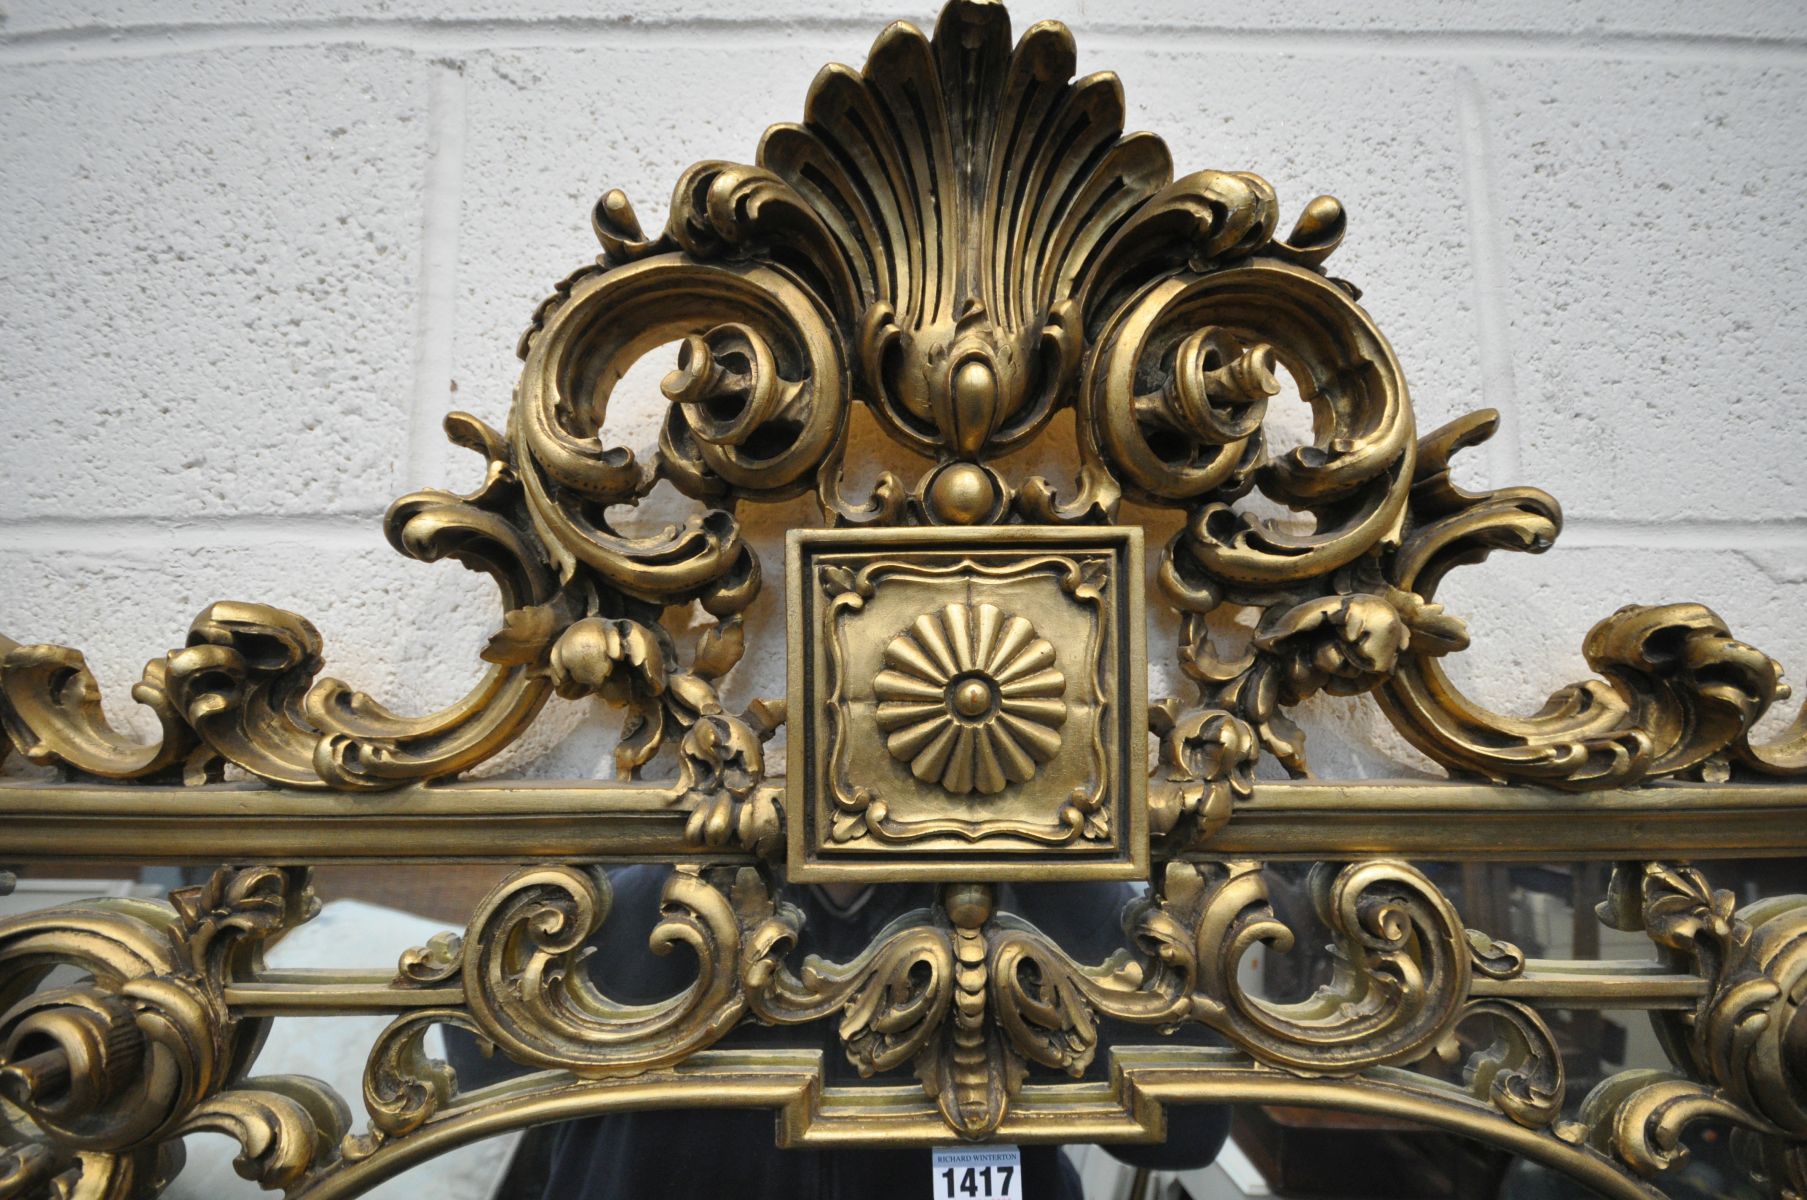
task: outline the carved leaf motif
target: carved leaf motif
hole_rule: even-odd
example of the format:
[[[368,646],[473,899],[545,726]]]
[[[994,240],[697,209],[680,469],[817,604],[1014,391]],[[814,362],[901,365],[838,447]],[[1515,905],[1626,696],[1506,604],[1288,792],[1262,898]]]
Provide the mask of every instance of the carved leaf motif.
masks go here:
[[[1256,734],[1247,723],[1222,710],[1206,709],[1174,720],[1178,704],[1169,700],[1165,706],[1151,706],[1151,717],[1158,717],[1161,746],[1160,760],[1149,794],[1151,829],[1158,835],[1176,835],[1185,843],[1202,844],[1229,820],[1235,801],[1248,799],[1253,793],[1253,769],[1258,757]]]
[[[214,872],[205,885],[174,890],[169,897],[181,921],[171,934],[190,959],[195,976],[213,982],[255,968],[262,945],[284,930],[302,924],[318,913],[320,905],[312,890],[309,869],[258,867],[239,870],[223,868]]]
[[[639,769],[654,758],[663,744],[665,733],[665,708],[654,699],[634,697],[627,700],[628,709],[614,753],[615,772],[618,778],[629,779],[637,778]]]
[[[518,665],[537,661],[551,643],[559,624],[558,616],[551,606],[537,605],[522,609],[512,609],[505,613],[503,628],[491,638],[483,653],[484,660],[503,665]]]
[[[355,1162],[369,1157],[389,1139],[405,1136],[420,1128],[450,1100],[457,1085],[451,1066],[426,1054],[424,1038],[438,1024],[475,1029],[469,1019],[455,1009],[428,1009],[400,1015],[379,1035],[368,1056],[362,1096],[370,1119],[368,1131],[362,1135],[345,1135],[339,1148],[345,1159]]]
[[[1610,1076],[1585,1097],[1578,1117],[1590,1144],[1621,1159],[1646,1178],[1682,1162],[1689,1156],[1681,1135],[1690,1123],[1708,1118],[1767,1132],[1766,1126],[1741,1109],[1716,1088],[1658,1070],[1639,1069]]]
[[[443,983],[455,977],[463,966],[463,942],[459,935],[447,932],[435,935],[423,946],[410,948],[399,957],[395,981],[398,986],[427,986]]]
[[[344,1101],[324,1083],[304,1076],[270,1076],[247,1079],[244,1084],[206,1099],[189,1114],[177,1132],[184,1134],[205,1130],[222,1132],[239,1143],[241,1150],[234,1165],[238,1173],[269,1189],[289,1189],[333,1164],[351,1117]]]
[[[745,633],[742,617],[736,615],[707,628],[700,636],[693,660],[692,672],[705,679],[715,680],[725,675],[740,659],[744,653]]]
[[[30,761],[41,764],[64,764],[100,778],[148,780],[173,773],[193,779],[218,777],[220,756],[209,748],[202,748],[169,690],[167,658],[147,662],[142,680],[132,688],[133,699],[153,710],[161,727],[160,741],[144,745],[112,728],[102,711],[100,688],[80,652],[60,645],[21,646],[0,636],[0,730],[7,736],[0,749],[15,747]]]
[[[692,845],[721,846],[733,842],[762,857],[779,851],[782,840],[782,815],[773,789],[763,786],[764,762],[760,736],[745,721],[716,711],[696,721],[684,738],[680,748],[682,767],[679,781],[693,807],[686,826],[686,838]]]
[[[667,667],[663,644],[654,632],[638,622],[590,617],[571,624],[560,636],[550,655],[550,673],[559,694],[574,697],[595,691],[622,702],[637,696],[657,696],[665,690]]]
[[[1565,1075],[1561,1053],[1549,1028],[1533,1007],[1513,1002],[1489,999],[1470,1002],[1463,1010],[1457,1024],[1480,1018],[1489,1020],[1496,1036],[1469,1059],[1463,1071],[1473,1093],[1490,1101],[1519,1124],[1534,1128],[1549,1126],[1561,1115],[1565,1089]]]
[[[830,597],[839,597],[845,594],[851,593],[857,596],[863,594],[856,580],[855,573],[848,568],[834,565],[825,565],[820,568],[820,581],[824,594]]]

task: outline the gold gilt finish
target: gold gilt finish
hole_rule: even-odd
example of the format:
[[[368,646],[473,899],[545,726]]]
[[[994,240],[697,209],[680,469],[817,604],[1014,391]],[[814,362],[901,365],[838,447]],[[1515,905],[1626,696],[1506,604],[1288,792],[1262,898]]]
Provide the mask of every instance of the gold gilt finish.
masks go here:
[[[1011,525],[987,528],[796,531],[790,537],[790,720],[800,759],[788,776],[791,879],[904,879],[1145,878],[1148,852],[1146,786],[1138,761],[1147,754],[1140,529]]]
[[[1158,137],[1128,134],[1115,76],[1074,77],[1074,41],[1054,22],[1012,37],[1000,6],[954,0],[930,36],[904,23],[883,31],[863,68],[824,69],[798,123],[772,127],[751,164],[701,162],[680,176],[665,225],[648,234],[618,190],[594,209],[601,251],[533,313],[507,430],[452,413],[447,434],[487,464],[477,490],[404,496],[384,519],[398,552],[491,575],[501,604],[481,683],[443,712],[407,717],[321,673],[322,639],[304,617],[249,602],[213,604],[132,691],[161,728],[146,744],[110,725],[78,651],[0,639],[0,750],[53,770],[0,783],[9,858],[230,863],[165,903],[103,899],[0,921],[0,1197],[150,1197],[181,1169],[181,1136],[208,1129],[236,1139],[241,1173],[292,1198],[349,1197],[448,1148],[514,1127],[624,1109],[705,1104],[772,1109],[779,1146],[1160,1140],[1166,1103],[1271,1102],[1385,1114],[1474,1138],[1557,1169],[1608,1197],[1660,1198],[1694,1121],[1730,1125],[1738,1158],[1767,1195],[1807,1198],[1807,896],[1736,902],[1689,858],[1807,854],[1807,718],[1763,742],[1751,730],[1788,693],[1779,666],[1699,604],[1625,607],[1596,626],[1583,647],[1595,672],[1528,717],[1487,712],[1456,689],[1440,660],[1467,647],[1466,624],[1436,601],[1444,574],[1500,550],[1541,553],[1562,527],[1556,501],[1529,486],[1470,493],[1450,481],[1450,458],[1494,432],[1489,411],[1420,434],[1399,364],[1350,285],[1324,270],[1346,229],[1336,200],[1310,199],[1287,235],[1270,185],[1247,172],[1176,173]],[[312,913],[315,861],[497,861],[515,866],[461,930],[399,953],[395,971],[266,969],[261,950]],[[1601,919],[1651,938],[1647,960],[1535,961],[1465,919],[1413,860],[1614,861]],[[650,945],[694,956],[694,984],[654,1005],[619,1003],[591,979],[584,948],[610,918],[610,864],[673,863]],[[1318,693],[1371,696],[1450,780],[1318,782],[1287,710]],[[770,569],[740,530],[743,507],[810,494],[822,519],[787,542],[788,694],[729,709],[720,687],[759,630],[745,616]],[[552,694],[601,697],[626,715],[611,781],[461,779],[520,737]],[[895,921],[848,961],[799,960],[794,883],[934,880],[936,902]],[[1117,954],[1084,962],[1010,910],[1010,880],[1142,879]],[[270,1022],[326,1013],[387,1014],[356,1098],[254,1068]],[[1670,1067],[1624,1072],[1573,1096],[1548,1009],[1647,1009]],[[1157,554],[1154,599],[1178,612],[1186,696],[1148,698],[1142,529],[1117,523],[1124,499],[1173,511],[1181,529]],[[609,393],[636,358],[676,342],[660,443],[639,456],[611,440]],[[1329,937],[1337,967],[1320,991],[1285,1004],[1252,992],[1239,969],[1251,951]],[[828,1084],[819,1051],[729,1049],[717,1043],[743,1024],[831,1024],[862,1085]],[[471,1091],[425,1049],[433,1025],[465,1027],[528,1073]],[[922,464],[855,493],[843,471],[855,404]],[[1289,376],[1315,415],[1312,444],[1275,454],[1265,440],[1266,405]],[[686,522],[650,538],[621,534],[618,514],[665,483],[698,504]],[[1283,921],[1269,902],[1270,862],[1308,860],[1315,921]],[[1071,410],[1070,477],[1025,476],[1004,457],[1046,435]],[[788,775],[767,775],[767,743],[784,728]],[[1301,518],[1280,523],[1245,501],[1256,492]],[[1220,1046],[1179,1045],[1167,1035],[1201,1025]],[[1101,1051],[1101,1021],[1144,1035]],[[1292,779],[1256,782],[1264,758]]]

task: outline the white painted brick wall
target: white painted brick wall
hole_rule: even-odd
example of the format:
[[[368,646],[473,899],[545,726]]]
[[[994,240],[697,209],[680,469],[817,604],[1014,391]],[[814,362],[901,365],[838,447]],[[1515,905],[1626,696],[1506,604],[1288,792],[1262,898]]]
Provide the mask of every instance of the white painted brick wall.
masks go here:
[[[405,709],[447,702],[468,684],[494,612],[487,582],[463,571],[402,561],[380,538],[385,503],[410,486],[471,481],[472,461],[443,444],[439,420],[453,406],[502,422],[517,369],[511,346],[550,283],[593,254],[586,213],[604,186],[626,186],[649,226],[660,221],[676,171],[699,157],[747,158],[766,123],[794,118],[819,63],[859,60],[885,17],[933,18],[922,2],[442,0],[0,0],[0,592],[0,631],[85,648],[117,710],[144,660],[179,643],[193,614],[214,598],[258,599],[308,614],[327,636],[330,671]],[[1275,181],[1289,212],[1318,191],[1340,195],[1352,216],[1338,271],[1358,281],[1408,369],[1423,429],[1482,404],[1506,413],[1504,434],[1468,465],[1472,483],[1537,482],[1564,501],[1570,528],[1549,556],[1504,556],[1453,577],[1445,596],[1477,635],[1455,674],[1487,702],[1524,708],[1582,672],[1581,635],[1621,602],[1697,598],[1807,677],[1807,313],[1807,244],[1794,225],[1807,170],[1807,5],[1579,0],[1203,5],[1191,0],[1023,0],[1016,25],[1050,15],[1075,26],[1082,68],[1122,74],[1134,126],[1165,135],[1180,165],[1256,169]],[[1326,773],[1381,774],[1416,762],[1361,700],[1313,704],[1314,755]],[[614,719],[592,707],[559,704],[505,767],[547,774],[606,773]],[[783,690],[775,586],[754,612],[769,623],[733,690],[741,698]],[[610,417],[629,444],[651,441],[663,363],[636,371]],[[767,550],[804,509],[791,505],[755,526]]]

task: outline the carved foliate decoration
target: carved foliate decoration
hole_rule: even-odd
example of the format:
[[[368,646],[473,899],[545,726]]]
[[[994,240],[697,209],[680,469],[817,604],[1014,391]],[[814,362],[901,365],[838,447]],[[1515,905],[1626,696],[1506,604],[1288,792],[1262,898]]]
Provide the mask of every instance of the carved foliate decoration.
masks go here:
[[[1708,1118],[1734,1126],[1742,1156],[1754,1177],[1789,1198],[1807,1194],[1807,1058],[1807,896],[1773,897],[1737,910],[1732,893],[1714,888],[1701,872],[1683,864],[1650,863],[1621,866],[1599,911],[1606,923],[1628,930],[1644,929],[1674,965],[1705,977],[1709,986],[1693,1011],[1651,1014],[1654,1026],[1675,1069],[1629,1071],[1604,1081],[1583,1103],[1582,1119],[1595,1143],[1616,1153],[1642,1174],[1651,1175],[1688,1157],[1680,1136],[1688,1124]]]
[[[1778,664],[1698,603],[1630,605],[1600,621],[1582,647],[1598,677],[1563,688],[1532,716],[1492,713],[1462,694],[1443,665],[1470,637],[1437,593],[1447,572],[1501,551],[1544,552],[1562,528],[1557,501],[1533,487],[1460,488],[1451,461],[1495,431],[1486,410],[1420,434],[1400,364],[1351,284],[1326,273],[1347,222],[1334,198],[1307,199],[1287,235],[1274,189],[1246,171],[1176,172],[1158,137],[1126,133],[1122,89],[1108,72],[1076,78],[1073,36],[1049,21],[1013,40],[999,4],[952,0],[931,35],[902,22],[882,32],[863,68],[826,67],[796,123],[773,126],[748,164],[702,161],[679,176],[664,225],[647,232],[619,190],[593,210],[601,254],[556,285],[518,344],[524,368],[504,430],[454,412],[446,433],[485,464],[470,494],[424,489],[394,503],[383,528],[399,553],[487,574],[500,600],[478,683],[440,713],[408,717],[329,677],[321,634],[305,617],[245,600],[212,604],[132,688],[159,732],[144,743],[110,723],[80,652],[0,638],[0,747],[60,776],[0,784],[0,838],[24,856],[141,855],[235,863],[166,903],[98,901],[0,923],[0,1196],[150,1196],[180,1168],[180,1137],[208,1129],[240,1142],[239,1170],[294,1199],[350,1197],[429,1153],[518,1124],[669,1103],[777,1107],[783,1145],[1161,1137],[1164,1102],[1347,1103],[1484,1140],[1623,1200],[1655,1198],[1695,1119],[1729,1122],[1753,1179],[1779,1198],[1807,1199],[1807,901],[1789,896],[1737,907],[1664,844],[1672,833],[1711,853],[1807,853],[1807,714],[1767,742],[1751,732],[1790,693]],[[512,864],[464,928],[402,954],[393,975],[265,972],[260,949],[311,911],[304,869],[236,864],[393,856]],[[1650,933],[1659,962],[1540,964],[1464,920],[1402,845],[1431,858],[1622,859],[1604,915]],[[608,863],[673,862],[649,945],[695,959],[693,983],[659,1003],[623,1004],[590,978],[587,947],[612,918]],[[1451,779],[1310,785],[1307,746],[1287,712],[1316,696],[1366,697]],[[270,1016],[340,1010],[391,1014],[365,1068],[362,1122],[316,1080],[249,1074]],[[621,711],[612,780],[518,781],[468,778],[523,735],[553,694]],[[941,886],[846,961],[797,960],[802,918],[781,889],[800,882],[909,880]],[[1620,1073],[1573,1105],[1562,1053],[1542,1012],[1575,1004],[1650,1009],[1673,1071]],[[779,636],[749,614],[776,569],[742,533],[745,508],[807,494],[821,515],[785,545],[787,696],[725,702],[748,644]],[[1122,949],[1087,963],[1009,909],[1009,882],[1146,880],[1122,914]],[[1336,968],[1311,996],[1280,1003],[1247,985],[1244,964],[1312,934],[1270,904],[1269,856],[1318,861],[1306,888]],[[1192,694],[1149,698],[1142,528],[1120,523],[1126,499],[1173,516],[1149,589],[1180,618],[1177,661]],[[610,431],[611,392],[638,358],[675,343],[659,444],[634,451]],[[831,1023],[845,1056],[882,1089],[827,1084],[818,1052],[725,1047],[743,1024]],[[473,1091],[427,1052],[433,1026],[460,1026],[532,1075]],[[845,468],[855,405],[921,463],[856,491]],[[623,512],[667,484],[696,508],[652,536],[629,535]],[[1026,475],[1012,454],[1070,427],[1069,477]],[[1311,442],[1278,452],[1267,421],[1290,390],[1313,411]],[[1112,1048],[1107,1082],[1096,1078],[1107,1020],[1156,1042]],[[1223,1045],[1161,1042],[1192,1027]],[[83,979],[41,987],[59,965]]]
[[[173,1175],[181,1160],[180,1143],[168,1140],[204,1129],[224,1133],[241,1143],[238,1171],[270,1188],[288,1188],[331,1166],[349,1118],[343,1100],[317,1080],[296,1076],[246,1078],[269,1025],[234,1013],[223,991],[227,980],[259,970],[262,944],[310,915],[315,906],[305,873],[266,868],[217,871],[207,885],[176,892],[170,904],[102,901],[80,911],[33,913],[0,923],[0,1092],[63,1149],[80,1152],[74,1175],[88,1196],[155,1194],[149,1179]],[[59,964],[85,972],[86,982],[43,990],[39,982]],[[45,1183],[70,1164],[34,1155],[20,1160],[21,1173],[46,1169]]]
[[[520,736],[549,694],[600,695],[628,710],[616,772],[634,778],[668,745],[679,750],[704,843],[781,844],[758,748],[784,717],[776,702],[730,714],[716,696],[749,636],[742,617],[769,569],[742,536],[735,506],[813,492],[828,524],[864,527],[1107,527],[1125,496],[1183,513],[1184,526],[1161,553],[1158,595],[1182,614],[1179,663],[1199,687],[1196,701],[1157,704],[1156,827],[1185,842],[1218,828],[1257,759],[1308,774],[1304,737],[1285,712],[1316,694],[1373,695],[1407,739],[1456,774],[1590,791],[1666,776],[1807,775],[1807,725],[1754,745],[1749,731],[1786,692],[1779,666],[1698,605],[1641,606],[1615,614],[1587,637],[1586,655],[1603,677],[1562,690],[1534,717],[1494,715],[1463,697],[1438,662],[1468,646],[1465,623],[1434,600],[1442,576],[1497,549],[1546,550],[1561,528],[1556,502],[1531,487],[1469,493],[1450,481],[1451,456],[1491,435],[1496,417],[1481,411],[1419,437],[1401,367],[1349,284],[1324,273],[1347,228],[1336,200],[1313,198],[1284,238],[1274,189],[1248,172],[1175,173],[1158,137],[1124,133],[1123,94],[1109,73],[1074,79],[1073,37],[1058,23],[1035,24],[1013,45],[1001,6],[956,0],[930,35],[902,22],[884,31],[864,68],[827,67],[812,87],[801,122],[771,128],[751,165],[703,161],[682,174],[664,228],[648,235],[621,192],[608,192],[593,214],[603,254],[559,284],[520,342],[524,371],[506,434],[454,413],[447,432],[487,461],[485,483],[469,496],[426,490],[396,502],[385,526],[398,550],[427,562],[448,557],[496,578],[503,606],[485,677],[464,701],[430,717],[403,717],[320,672],[321,639],[303,617],[254,604],[218,604],[196,618],[184,647],[150,663],[133,696],[154,711],[163,737],[143,745],[109,725],[79,652],[0,642],[0,725],[19,754],[87,778],[204,783],[231,766],[281,786],[372,791],[465,773]],[[637,357],[668,341],[679,344],[660,444],[643,456],[609,439],[609,393]],[[928,462],[913,486],[886,473],[866,497],[849,496],[842,469],[852,405]],[[1074,410],[1076,479],[1010,478],[997,460],[1033,440],[1063,407]],[[663,481],[707,506],[683,523],[647,537],[620,534],[610,509],[636,504]],[[1290,381],[1314,413],[1313,442],[1276,455],[1264,439],[1267,410]],[[711,619],[692,640],[674,637],[660,615],[695,604]],[[997,778],[974,750],[969,786],[953,753],[953,793]],[[1241,502],[1253,490],[1299,515],[1278,521]],[[997,751],[1041,744],[1030,722]],[[1255,633],[1242,639],[1217,618],[1242,612]]]

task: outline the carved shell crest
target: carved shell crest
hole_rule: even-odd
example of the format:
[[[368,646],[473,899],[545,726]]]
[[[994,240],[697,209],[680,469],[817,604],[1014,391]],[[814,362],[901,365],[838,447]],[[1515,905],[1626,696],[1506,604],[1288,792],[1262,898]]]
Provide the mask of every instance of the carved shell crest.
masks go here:
[[[962,0],[944,8],[932,38],[908,23],[896,22],[878,38],[863,69],[828,65],[811,86],[803,121],[769,128],[753,165],[698,162],[679,181],[667,233],[699,260],[743,256],[781,263],[823,295],[848,333],[863,397],[898,439],[928,454],[972,458],[1004,453],[1033,436],[1075,387],[1090,309],[1126,282],[1146,282],[1147,222],[1131,220],[1170,185],[1173,164],[1165,143],[1150,133],[1123,135],[1124,101],[1119,79],[1107,71],[1076,79],[1073,35],[1060,22],[1037,22],[1012,48],[1008,15],[999,4]],[[1255,175],[1201,172],[1171,187],[1161,250],[1174,249],[1172,234],[1225,248],[1263,245],[1274,232],[1272,189]],[[604,202],[597,228],[621,247],[650,246]],[[1171,262],[1186,263],[1191,247],[1181,245]],[[1143,236],[1121,237],[1132,223]]]

